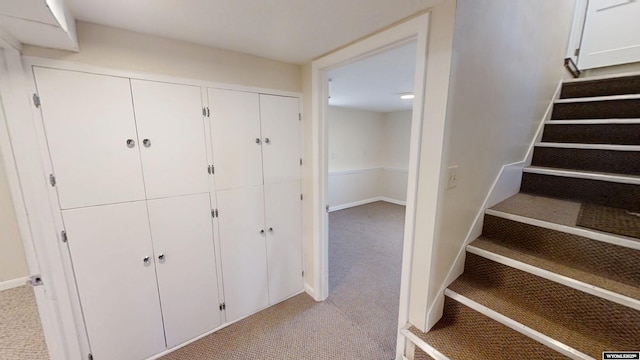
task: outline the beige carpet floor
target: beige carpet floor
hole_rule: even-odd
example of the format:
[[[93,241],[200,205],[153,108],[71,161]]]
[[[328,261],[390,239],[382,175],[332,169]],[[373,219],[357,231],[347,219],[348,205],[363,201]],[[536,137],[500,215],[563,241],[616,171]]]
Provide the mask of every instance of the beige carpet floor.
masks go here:
[[[395,348],[404,216],[405,207],[379,202],[358,207],[330,213],[329,266],[330,297],[326,302],[318,303],[304,293],[243,320],[163,357],[164,360],[247,359],[283,360],[290,359],[338,360],[343,359],[392,360],[395,356]]]
[[[43,334],[33,290],[30,286],[26,285],[0,292],[0,359],[5,360],[44,360],[49,359],[48,352]]]

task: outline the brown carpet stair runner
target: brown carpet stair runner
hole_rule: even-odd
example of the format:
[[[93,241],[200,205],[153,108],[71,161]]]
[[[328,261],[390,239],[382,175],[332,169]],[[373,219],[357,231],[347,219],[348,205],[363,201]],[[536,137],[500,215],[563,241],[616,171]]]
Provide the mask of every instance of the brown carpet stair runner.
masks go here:
[[[541,143],[535,146],[531,167],[524,169],[520,193],[485,211],[483,235],[467,246],[464,273],[446,289],[443,318],[426,334],[413,327],[410,331],[448,359],[601,359],[604,351],[640,351],[640,75],[591,80],[570,81],[562,85],[560,100],[555,101],[551,119],[545,125]],[[415,359],[441,359],[416,348]]]

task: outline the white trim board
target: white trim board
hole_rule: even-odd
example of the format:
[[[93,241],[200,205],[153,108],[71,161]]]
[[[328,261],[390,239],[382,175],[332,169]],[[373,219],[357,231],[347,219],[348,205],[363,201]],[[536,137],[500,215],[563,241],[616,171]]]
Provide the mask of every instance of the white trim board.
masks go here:
[[[0,291],[8,290],[14,288],[22,286],[27,284],[30,279],[29,277],[22,277],[14,279],[0,282]]]
[[[640,124],[640,119],[636,118],[637,119],[591,119],[569,120],[550,120],[545,123],[547,125],[576,125],[585,124],[589,125],[602,124]]]
[[[379,197],[370,198],[354,202],[329,207],[329,212],[332,212],[363,205],[379,201],[382,201],[398,205],[406,206],[406,202],[381,196]]]
[[[546,221],[531,218],[490,209],[486,209],[485,214],[530,225],[566,233],[586,238],[593,240],[633,249],[640,250],[640,240],[628,237],[601,232],[585,228],[576,227],[558,224]]]
[[[552,168],[531,166],[523,169],[523,172],[528,173],[564,177],[604,181],[619,183],[640,185],[640,176],[627,175],[621,174],[605,173],[574,170]]]
[[[557,351],[570,358],[578,360],[597,360],[573,348],[527,326],[497,312],[449,289],[445,289],[445,295],[454,300],[478,312],[483,315],[508,327],[548,347]]]
[[[543,142],[539,142],[535,144],[536,147],[557,148],[577,149],[598,150],[628,151],[640,151],[640,145],[620,145],[598,144],[571,143],[561,143]]]
[[[569,103],[592,102],[606,101],[625,100],[635,100],[640,99],[640,94],[631,94],[629,95],[611,95],[607,96],[587,97],[565,98],[556,100],[553,102],[557,104],[564,103]]]
[[[470,253],[483,257],[487,259],[531,274],[572,288],[576,290],[602,298],[640,311],[640,300],[623,295],[565,276],[522,262],[467,244],[466,250]]]
[[[405,337],[405,338],[423,351],[436,360],[451,360],[447,356],[443,354],[420,338],[414,334],[409,330],[410,324],[407,325],[400,329],[400,334]]]

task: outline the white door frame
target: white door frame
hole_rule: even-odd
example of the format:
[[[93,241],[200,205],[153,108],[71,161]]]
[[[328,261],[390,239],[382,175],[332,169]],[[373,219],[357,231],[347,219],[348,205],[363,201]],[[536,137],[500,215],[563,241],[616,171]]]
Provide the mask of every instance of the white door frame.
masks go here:
[[[416,204],[425,96],[427,55],[430,13],[425,13],[405,22],[360,41],[312,62],[312,106],[312,128],[313,214],[313,263],[314,273],[313,284],[315,301],[325,300],[328,296],[328,214],[326,210],[328,185],[328,129],[326,116],[328,107],[328,79],[327,74],[330,70],[402,45],[410,41],[417,41],[416,65],[414,83],[414,98],[412,118],[408,176],[407,202],[404,235],[399,317],[399,328],[407,324],[409,312],[409,296],[416,215]],[[397,341],[396,355],[400,358],[404,351],[404,341]]]

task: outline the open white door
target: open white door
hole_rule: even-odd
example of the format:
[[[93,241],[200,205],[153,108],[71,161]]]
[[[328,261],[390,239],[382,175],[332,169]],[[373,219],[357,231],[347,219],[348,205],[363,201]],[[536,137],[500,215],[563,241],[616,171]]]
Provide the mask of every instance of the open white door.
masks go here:
[[[588,69],[636,62],[640,62],[640,0],[589,0],[587,10],[578,62],[578,68],[583,69]]]

